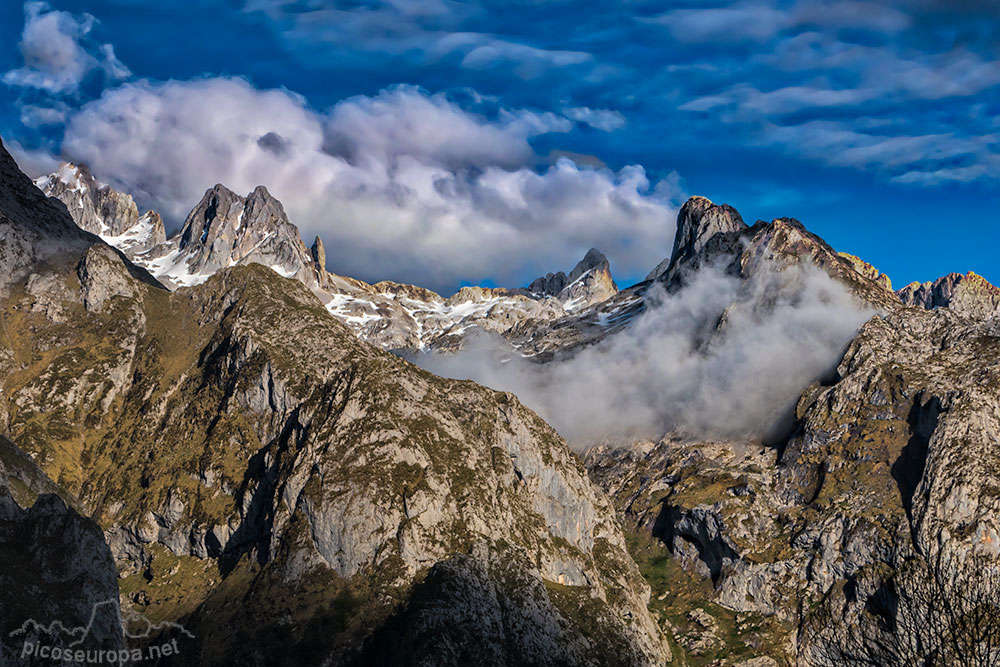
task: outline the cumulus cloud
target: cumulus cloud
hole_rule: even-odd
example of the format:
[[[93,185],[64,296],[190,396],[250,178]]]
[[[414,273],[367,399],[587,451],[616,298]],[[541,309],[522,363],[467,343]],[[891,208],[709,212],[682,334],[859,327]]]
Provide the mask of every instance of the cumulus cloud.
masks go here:
[[[323,114],[309,108],[304,99],[284,90],[260,91],[244,80],[215,78],[183,82],[133,82],[108,91],[69,118],[62,147],[66,156],[89,163],[96,173],[178,222],[211,183],[221,182],[243,193],[262,183],[278,198],[307,238],[317,233],[325,239],[330,270],[370,280],[396,279],[450,292],[462,281],[492,281],[516,286],[550,270],[575,263],[591,246],[606,252],[618,274],[642,275],[671,248],[677,193],[673,180],[652,184],[640,166],[628,166],[616,171],[581,166],[565,157],[541,172],[529,139],[540,134],[569,130],[570,121],[558,115],[506,109],[489,118],[468,113],[444,97],[400,86],[371,97],[350,97]]]
[[[787,424],[790,409],[805,386],[833,369],[856,330],[874,313],[858,304],[845,288],[816,267],[806,266],[759,274],[746,283],[711,266],[698,272],[686,287],[670,296],[661,290],[648,293],[647,309],[630,327],[564,360],[540,364],[523,359],[501,341],[483,334],[457,355],[428,354],[415,359],[417,363],[440,375],[473,380],[499,390],[512,391],[577,446],[621,439],[658,438],[667,433],[696,438],[766,437]]]
[[[25,25],[19,46],[25,63],[24,67],[9,71],[2,78],[7,85],[36,88],[55,94],[74,92],[88,73],[100,67],[110,79],[124,79],[131,75],[129,70],[114,56],[113,46],[106,44],[97,46],[92,50],[83,43],[97,22],[91,14],[74,15],[68,12],[54,10],[45,2],[31,1],[24,5]]]

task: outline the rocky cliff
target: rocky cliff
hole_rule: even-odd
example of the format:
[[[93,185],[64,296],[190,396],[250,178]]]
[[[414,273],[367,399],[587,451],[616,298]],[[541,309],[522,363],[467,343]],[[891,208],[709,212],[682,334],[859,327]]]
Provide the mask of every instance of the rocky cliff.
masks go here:
[[[426,648],[412,654],[412,664],[467,664],[453,649],[475,636],[487,664],[657,665],[671,655],[646,607],[648,588],[629,557],[612,505],[591,483],[581,462],[552,429],[511,395],[434,376],[356,339],[305,285],[252,262],[220,270],[199,285],[171,292],[149,280],[103,242],[78,230],[56,262],[27,264],[3,302],[2,360],[4,430],[52,478],[72,493],[103,528],[118,568],[123,605],[158,622],[181,622],[192,634],[183,659],[192,664],[274,661],[285,664],[366,664],[387,650],[375,630],[405,624],[408,641]],[[241,202],[219,191],[189,221],[186,249],[207,233],[217,239],[194,256],[212,262],[240,214],[276,215],[262,191]],[[75,230],[66,212],[37,194],[33,202],[44,207],[18,225],[42,236],[34,221]],[[492,607],[459,593],[480,590]],[[20,181],[0,183],[6,197]]]

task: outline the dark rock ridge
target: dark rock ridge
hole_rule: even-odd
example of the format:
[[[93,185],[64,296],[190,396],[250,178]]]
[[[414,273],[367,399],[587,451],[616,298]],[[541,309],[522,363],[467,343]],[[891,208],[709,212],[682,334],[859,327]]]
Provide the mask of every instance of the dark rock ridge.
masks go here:
[[[18,167],[0,140],[0,296],[13,283],[25,276],[34,265],[79,253],[96,241],[97,237],[80,229],[69,216],[64,204],[47,198]]]
[[[52,662],[38,656],[24,658],[25,643],[65,648],[82,639],[80,647],[92,650],[124,648],[124,638],[118,600],[119,592],[114,561],[100,529],[93,521],[80,515],[72,506],[76,500],[51,481],[30,457],[0,435],[0,590],[4,590],[4,601],[0,609],[0,665],[44,665]],[[61,664],[83,664],[72,660]]]
[[[647,280],[653,280],[675,271],[679,265],[686,263],[696,268],[700,262],[722,253],[731,253],[738,248],[734,245],[748,227],[734,208],[727,204],[717,205],[707,198],[696,196],[689,199],[679,210],[672,252],[668,258],[662,262],[647,276]]]

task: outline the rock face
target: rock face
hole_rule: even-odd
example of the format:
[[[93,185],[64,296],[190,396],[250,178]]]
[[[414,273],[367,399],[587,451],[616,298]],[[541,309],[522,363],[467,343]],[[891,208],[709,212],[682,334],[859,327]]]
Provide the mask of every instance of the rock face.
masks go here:
[[[725,252],[730,252],[736,248],[732,244],[748,228],[738,212],[727,204],[717,205],[707,198],[697,196],[691,198],[683,205],[678,214],[676,231],[671,255],[661,263],[646,277],[648,281],[671,275],[678,267],[696,260],[709,259],[715,255],[714,249]]]
[[[578,310],[604,301],[616,294],[618,289],[611,276],[610,265],[606,257],[598,250],[591,248],[582,260],[573,268],[568,276],[562,272],[548,274],[533,281],[526,289],[528,293],[556,297],[568,311]]]
[[[839,256],[847,260],[858,273],[867,278],[877,283],[887,290],[893,290],[892,286],[891,279],[872,265],[856,256],[843,252],[838,252]]]
[[[932,282],[918,283],[914,282],[899,290],[898,294],[903,303],[922,307],[927,309],[948,308],[963,313],[979,317],[993,316],[1000,307],[1000,288],[995,287],[982,277],[970,271],[966,274],[951,273]]]
[[[439,647],[463,646],[472,610],[455,590],[487,593],[496,634],[477,631],[483,654],[497,656],[498,664],[536,664],[534,654],[572,665],[660,665],[671,655],[646,607],[648,588],[630,559],[611,503],[591,483],[580,461],[552,429],[514,397],[468,383],[441,379],[356,339],[305,286],[254,262],[220,270],[199,285],[174,292],[135,277],[137,270],[98,240],[76,231],[94,247],[65,254],[66,261],[31,266],[1,303],[6,324],[0,334],[0,376],[5,432],[100,521],[119,571],[123,604],[157,622],[182,622],[196,636],[185,655],[190,664],[257,663],[265,659],[287,664],[347,664],[380,650],[370,633],[398,618],[415,618],[438,633]],[[261,189],[244,200],[217,190],[188,219],[185,248],[193,260],[213,263],[243,250],[227,236],[234,225],[271,221],[280,212]],[[435,609],[466,623],[439,623]],[[54,209],[62,225],[72,226],[65,211]],[[40,206],[54,206],[36,191]]]
[[[73,219],[80,228],[99,236],[110,244],[118,248],[131,258],[150,249],[166,240],[164,227],[160,216],[152,210],[140,216],[133,199],[130,195],[118,192],[108,185],[97,182],[86,166],[63,162],[57,171],[34,181],[35,185],[47,195],[63,202]]]
[[[62,258],[77,255],[98,239],[73,224],[63,204],[46,198],[25,174],[21,172],[0,141],[0,296],[12,284],[26,276],[35,265],[42,262],[57,261]]]
[[[873,317],[850,346],[833,379],[805,390],[798,404],[796,426],[791,437],[779,443],[662,441],[621,449],[594,449],[587,458],[592,474],[617,501],[641,571],[653,583],[653,609],[678,618],[703,581],[711,583],[704,608],[724,622],[749,629],[723,637],[723,654],[763,654],[809,664],[810,635],[805,630],[814,622],[852,624],[859,609],[895,569],[918,554],[947,553],[964,560],[974,554],[999,559],[1000,498],[993,482],[1000,469],[993,447],[1000,424],[1000,401],[994,360],[1000,352],[995,322],[969,319],[948,310],[901,309],[884,318]],[[681,643],[692,632],[696,641],[706,633],[687,620],[677,620],[675,633]],[[846,595],[857,602],[840,610],[833,601]]]
[[[51,481],[32,459],[5,438],[0,437],[0,543],[4,552],[0,567],[0,585],[6,594],[0,615],[0,665],[43,665],[51,662],[38,656],[26,655],[25,646],[32,645],[67,648],[78,640],[80,647],[91,650],[124,648],[124,639],[118,603],[117,574],[112,556],[99,527],[67,504],[76,502]],[[83,664],[72,659],[64,664]]]

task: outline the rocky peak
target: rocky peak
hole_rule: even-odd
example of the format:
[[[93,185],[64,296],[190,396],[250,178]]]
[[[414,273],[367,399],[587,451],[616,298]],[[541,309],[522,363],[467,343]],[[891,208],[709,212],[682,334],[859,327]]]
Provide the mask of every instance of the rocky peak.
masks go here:
[[[888,290],[892,290],[892,285],[891,280],[888,275],[882,273],[874,266],[858,257],[845,252],[839,252],[838,255],[849,262],[858,273],[875,282]]]
[[[310,249],[310,253],[319,271],[325,270],[326,264],[326,254],[324,245],[321,238],[317,234]]]
[[[217,184],[205,192],[201,200],[188,215],[182,228],[179,245],[181,250],[194,243],[209,244],[227,222],[230,228],[238,229],[238,223],[241,217],[244,199],[222,184]]]
[[[153,211],[148,211],[141,216],[132,197],[98,181],[86,165],[63,162],[55,172],[34,180],[35,185],[46,195],[57,199],[65,204],[70,215],[79,227],[97,235],[120,249],[130,258],[148,250],[165,240],[166,236],[162,221],[159,215]]]
[[[580,262],[576,264],[568,276],[563,272],[550,273],[536,279],[525,288],[529,294],[539,296],[554,296],[570,309],[580,308],[602,302],[617,293],[618,289],[611,275],[609,262],[604,254],[592,247]]]
[[[579,261],[570,273],[568,278],[569,282],[575,281],[588,271],[595,269],[609,272],[610,268],[609,262],[604,254],[592,247],[580,262]]]
[[[557,297],[565,306],[570,311],[579,309],[605,301],[617,293],[619,289],[612,278],[609,262],[605,255],[592,247],[585,256],[574,268],[569,275],[567,285],[560,290]]]
[[[677,224],[672,253],[668,259],[660,263],[646,278],[655,279],[665,274],[674,272],[675,268],[700,256],[712,240],[719,235],[724,239],[737,237],[748,228],[739,213],[731,206],[727,204],[717,205],[707,198],[699,196],[693,196],[683,205],[678,213]]]
[[[175,248],[165,247],[156,255],[174,254],[168,271],[179,275],[178,285],[200,282],[218,270],[242,263],[257,263],[266,265],[285,277],[298,279],[311,287],[318,283],[314,256],[302,241],[297,228],[289,220],[281,203],[263,186],[258,186],[244,198],[221,184],[217,184],[208,190],[186,218]]]
[[[950,273],[932,282],[928,281],[923,283],[913,282],[896,292],[905,305],[920,306],[927,309],[946,308],[974,316],[986,316],[995,314],[1000,305],[1000,290],[981,276],[971,271],[966,274]]]

